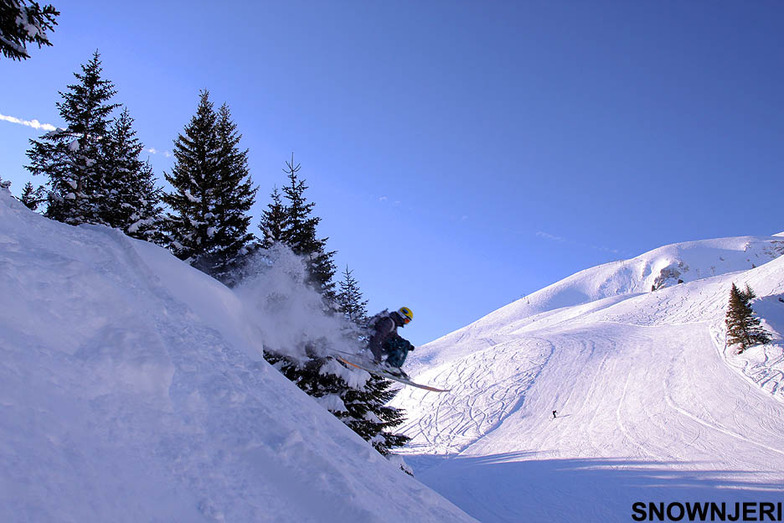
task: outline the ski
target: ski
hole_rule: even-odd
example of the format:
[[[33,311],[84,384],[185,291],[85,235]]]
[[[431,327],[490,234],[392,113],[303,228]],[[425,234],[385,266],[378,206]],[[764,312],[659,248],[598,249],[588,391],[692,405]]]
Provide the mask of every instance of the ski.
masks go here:
[[[392,380],[407,385],[433,392],[449,392],[451,389],[443,389],[421,384],[411,381],[408,377],[400,376],[376,367],[370,364],[364,364],[350,361],[342,356],[335,356],[338,360],[352,367],[364,370],[370,373],[383,378]]]

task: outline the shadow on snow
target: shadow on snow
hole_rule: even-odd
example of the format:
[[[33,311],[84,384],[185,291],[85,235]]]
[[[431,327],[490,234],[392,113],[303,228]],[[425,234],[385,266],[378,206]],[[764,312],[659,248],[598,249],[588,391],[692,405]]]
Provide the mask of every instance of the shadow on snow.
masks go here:
[[[732,504],[739,502],[781,502],[784,484],[770,479],[772,475],[780,477],[780,473],[772,472],[766,474],[755,471],[719,470],[694,470],[700,463],[680,463],[608,458],[588,459],[533,459],[534,453],[519,452],[479,457],[407,456],[406,460],[414,469],[418,479],[443,495],[469,514],[483,522],[540,521],[545,522],[574,521],[593,522],[632,521],[632,503],[712,502]]]

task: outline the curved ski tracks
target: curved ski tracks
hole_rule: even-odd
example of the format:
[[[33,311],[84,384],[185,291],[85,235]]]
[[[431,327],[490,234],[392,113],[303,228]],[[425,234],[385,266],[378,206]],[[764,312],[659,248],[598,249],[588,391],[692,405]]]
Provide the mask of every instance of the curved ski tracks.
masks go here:
[[[758,347],[751,360],[734,358],[724,347],[723,314],[731,275],[697,283],[698,289],[686,286],[610,302],[608,307],[585,307],[585,315],[566,310],[547,314],[545,322],[521,322],[518,330],[500,329],[494,338],[478,338],[465,331],[456,358],[419,374],[417,378],[452,389],[450,395],[424,395],[404,389],[393,403],[406,409],[410,420],[401,430],[414,439],[404,452],[416,455],[446,455],[463,463],[472,458],[531,463],[552,460],[607,460],[615,469],[654,468],[663,477],[688,473],[686,484],[697,482],[704,487],[784,491],[784,401],[784,357],[781,346]],[[437,489],[440,481],[455,488],[448,462],[426,472],[429,483]],[[467,476],[462,480],[460,496],[488,479],[460,469]],[[771,286],[752,284],[763,296],[782,292],[780,283]],[[532,478],[519,477],[519,489],[525,489]],[[561,495],[568,495],[571,487],[563,485]],[[552,410],[557,410],[559,418],[552,420]],[[486,337],[490,331],[485,325],[481,331]],[[514,515],[523,518],[531,514],[526,512]]]
[[[438,454],[456,454],[478,438],[495,430],[506,416],[519,410],[528,389],[535,380],[552,354],[553,346],[545,340],[531,339],[526,341],[529,351],[520,352],[518,344],[504,344],[496,345],[490,340],[483,340],[489,344],[489,348],[475,353],[463,359],[460,364],[440,367],[436,371],[421,374],[422,378],[435,385],[450,384],[451,392],[440,398],[435,394],[406,389],[399,396],[419,405],[418,414],[414,415],[411,407],[407,407],[410,421],[403,426],[401,431],[410,434],[416,434],[411,448],[424,447]]]

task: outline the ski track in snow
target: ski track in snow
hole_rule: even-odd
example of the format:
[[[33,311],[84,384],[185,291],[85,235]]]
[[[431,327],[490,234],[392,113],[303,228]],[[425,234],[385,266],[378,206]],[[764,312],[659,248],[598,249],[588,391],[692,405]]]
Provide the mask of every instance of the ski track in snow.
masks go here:
[[[784,257],[750,270],[733,272],[649,293],[627,295],[539,313],[517,320],[498,314],[423,348],[417,356],[432,366],[413,361],[417,380],[453,389],[450,394],[432,395],[404,389],[392,403],[407,410],[409,420],[402,430],[413,439],[405,450],[422,479],[482,521],[629,521],[633,501],[780,501],[784,488],[784,359],[781,340],[739,356],[724,346],[723,321],[730,283],[750,284],[758,294],[759,311],[775,333],[784,325]]]
[[[419,394],[427,405],[422,408],[424,415],[415,422],[428,447],[436,448],[441,455],[458,452],[480,435],[492,432],[506,415],[517,410],[522,397],[552,353],[552,347],[543,340],[533,340],[537,347],[535,357],[520,356],[516,346],[512,346],[509,353],[501,347],[490,344],[490,348],[469,357],[463,366],[448,368],[427,378],[437,385],[449,383],[454,387],[450,394],[445,394],[443,400],[435,393]],[[489,395],[490,405],[478,405],[476,400]],[[401,432],[408,432],[413,429],[409,423],[401,427]],[[503,375],[492,371],[498,368],[504,368]],[[432,412],[428,412],[430,404],[435,408]],[[487,381],[490,376],[496,381]]]

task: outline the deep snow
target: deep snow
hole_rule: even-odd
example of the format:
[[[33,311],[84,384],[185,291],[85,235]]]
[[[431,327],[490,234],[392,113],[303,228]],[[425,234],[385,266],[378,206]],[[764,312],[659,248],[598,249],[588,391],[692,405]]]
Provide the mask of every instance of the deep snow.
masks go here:
[[[308,294],[283,294],[292,283],[269,275],[236,293],[170,256],[162,249],[99,226],[74,227],[50,221],[27,210],[5,190],[0,190],[0,521],[135,521],[466,521],[471,519],[449,502],[404,473],[268,365],[260,356],[264,344],[280,345],[306,333],[297,331],[307,320]],[[289,321],[278,333],[265,307],[270,296],[277,297],[278,321]]]
[[[263,347],[289,348],[295,357],[310,337],[331,344],[341,343],[343,325],[319,313],[319,297],[301,285],[302,267],[285,252],[272,253],[276,263],[233,292],[157,248],[101,226],[65,226],[40,217],[0,191],[0,521],[470,521],[455,505],[482,521],[631,521],[632,502],[784,502],[784,273],[784,236],[729,238],[665,246],[633,259],[590,268],[518,301],[414,352],[406,368],[418,381],[453,389],[445,395],[407,388],[393,401],[410,415],[404,431],[414,438],[405,452],[419,479],[453,501],[454,505],[400,471],[260,358]],[[753,305],[774,335],[774,343],[739,354],[724,346],[724,313],[731,283],[750,284],[759,296]],[[346,373],[351,379],[364,380],[362,373]]]
[[[586,270],[505,307],[412,353],[409,372],[419,381],[453,389],[447,396],[406,389],[392,403],[407,410],[410,419],[402,431],[414,438],[406,450],[419,478],[481,521],[631,521],[633,502],[784,502],[784,353],[780,334],[784,328],[784,239],[780,235],[699,241],[663,247],[636,258]],[[753,305],[776,340],[769,346],[752,348],[741,356],[724,344],[724,316],[731,283],[750,284],[758,296]]]

